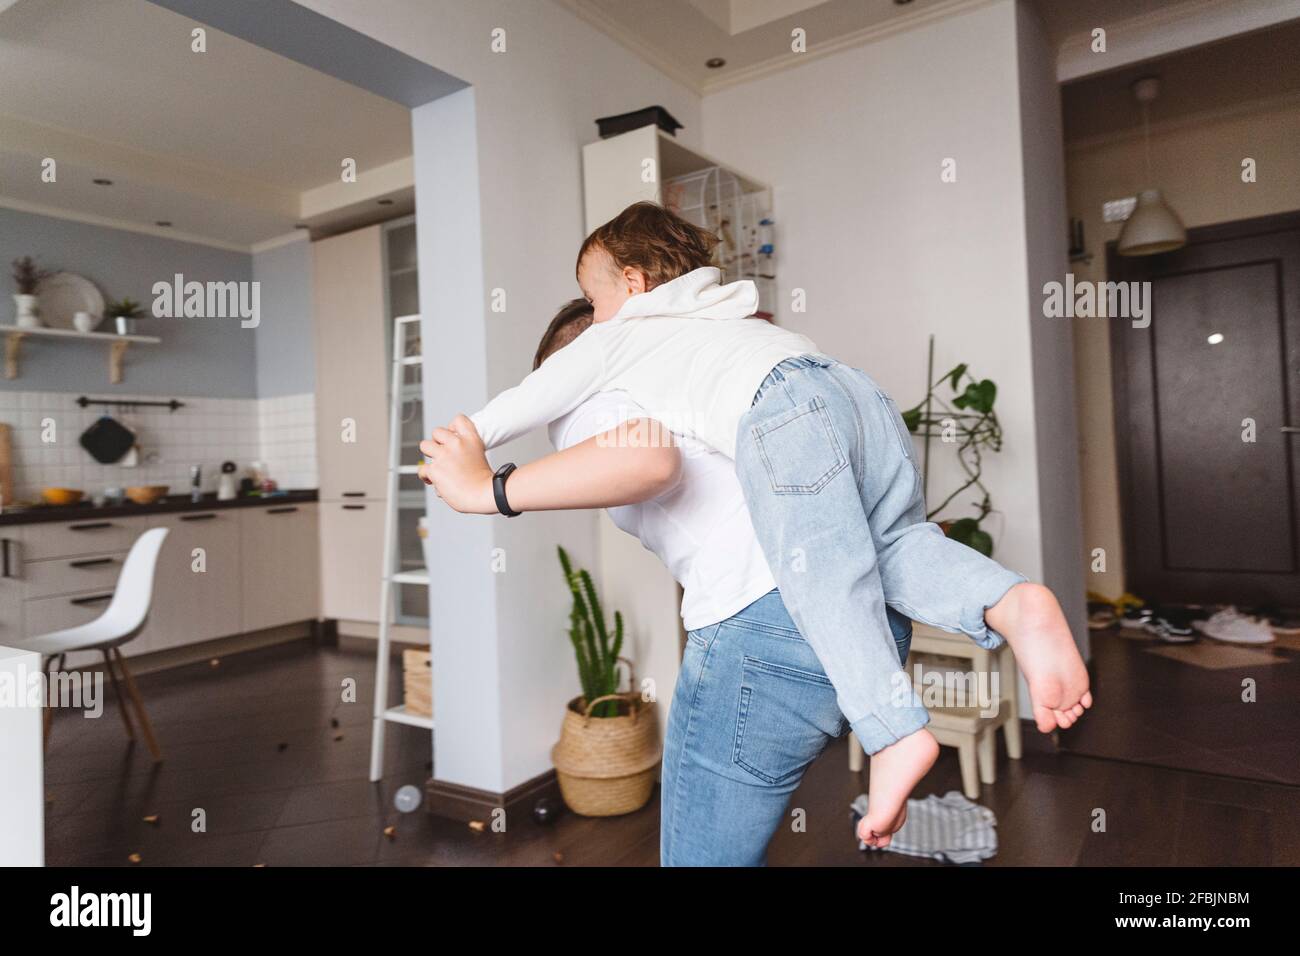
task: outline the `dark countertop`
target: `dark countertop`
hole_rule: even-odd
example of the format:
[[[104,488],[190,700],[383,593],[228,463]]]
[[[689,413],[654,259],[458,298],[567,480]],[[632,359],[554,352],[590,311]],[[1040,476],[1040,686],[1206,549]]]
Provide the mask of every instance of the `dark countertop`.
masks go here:
[[[232,500],[218,501],[214,493],[206,493],[199,502],[192,502],[189,495],[168,495],[152,505],[141,505],[127,501],[120,505],[96,507],[88,502],[62,506],[42,505],[7,508],[0,515],[0,526],[6,526],[56,522],[94,520],[112,517],[128,517],[158,514],[221,510],[250,507],[270,507],[316,501],[319,497],[316,489],[288,491],[274,496],[241,496]]]

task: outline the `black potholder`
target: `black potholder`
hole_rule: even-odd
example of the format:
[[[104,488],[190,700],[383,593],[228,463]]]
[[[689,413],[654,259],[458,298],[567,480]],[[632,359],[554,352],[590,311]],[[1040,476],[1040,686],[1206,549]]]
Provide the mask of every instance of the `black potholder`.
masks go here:
[[[112,418],[104,415],[92,425],[80,436],[80,444],[99,462],[103,464],[115,463],[125,456],[137,439],[132,432]]]

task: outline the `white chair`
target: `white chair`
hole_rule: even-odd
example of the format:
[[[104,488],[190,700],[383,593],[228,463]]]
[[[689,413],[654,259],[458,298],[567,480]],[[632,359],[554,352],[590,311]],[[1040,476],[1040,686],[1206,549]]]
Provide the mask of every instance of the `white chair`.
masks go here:
[[[110,604],[100,617],[84,624],[31,638],[13,645],[44,655],[47,671],[57,656],[61,670],[66,653],[99,650],[103,653],[109,676],[116,694],[128,737],[134,740],[135,734],[114,666],[114,657],[153,759],[160,762],[161,754],[141,697],[119,647],[135,637],[143,628],[150,609],[155,570],[160,549],[168,532],[168,528],[153,528],[142,534],[134,543],[124,563]],[[51,726],[52,706],[45,708],[44,734],[47,744]]]

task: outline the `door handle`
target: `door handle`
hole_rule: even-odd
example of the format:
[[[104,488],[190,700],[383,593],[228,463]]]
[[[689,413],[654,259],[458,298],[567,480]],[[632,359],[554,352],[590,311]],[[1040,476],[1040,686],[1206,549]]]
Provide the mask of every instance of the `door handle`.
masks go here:
[[[77,560],[69,562],[69,566],[73,568],[84,568],[113,563],[114,558],[106,557],[93,559]]]

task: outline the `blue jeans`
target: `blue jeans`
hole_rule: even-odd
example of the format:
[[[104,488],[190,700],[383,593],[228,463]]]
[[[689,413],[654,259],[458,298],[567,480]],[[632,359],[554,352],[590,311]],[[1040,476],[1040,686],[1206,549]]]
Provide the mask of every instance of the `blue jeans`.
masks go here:
[[[1004,641],[984,623],[984,612],[1024,578],[942,533],[938,526],[926,520],[920,477],[907,429],[894,402],[866,374],[823,355],[805,355],[780,362],[765,379],[738,427],[736,468],[757,536],[791,617],[813,650],[838,694],[839,705],[867,753],[874,753],[927,725],[930,719],[906,674],[899,667],[886,613],[887,603],[910,618],[954,632],[964,632],[983,647],[993,648]]]
[[[788,801],[807,768],[829,741],[849,731],[836,694],[817,657],[791,619],[776,589],[725,621],[689,632],[665,732],[661,782],[661,866],[763,866],[767,845],[784,818]],[[911,622],[891,612],[897,666],[905,663],[911,638]]]

